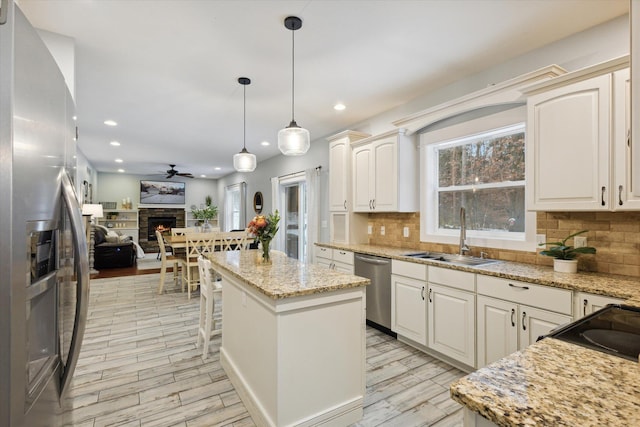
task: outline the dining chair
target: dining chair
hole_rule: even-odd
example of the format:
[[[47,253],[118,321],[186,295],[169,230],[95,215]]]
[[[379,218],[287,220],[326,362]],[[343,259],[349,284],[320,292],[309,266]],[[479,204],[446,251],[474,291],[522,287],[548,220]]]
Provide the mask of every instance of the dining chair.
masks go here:
[[[169,262],[173,263],[173,270],[174,282],[177,286],[179,278],[178,271],[179,269],[182,274],[181,282],[185,283],[185,272],[186,262],[184,258],[181,258],[174,255],[168,256],[166,250],[163,237],[161,232],[156,230],[155,232],[160,251],[161,261],[160,281],[159,283],[158,294],[162,294],[164,286],[167,266]]]
[[[220,237],[222,244],[220,250],[224,251],[241,250],[246,250],[250,244],[248,232],[244,231],[231,231],[229,232],[224,232],[220,233]]]
[[[220,239],[220,233],[185,233],[186,253],[186,283],[188,294],[188,299],[190,299],[192,290],[196,290],[199,284],[198,263],[198,257],[203,255],[206,259],[209,254],[215,251],[217,247],[221,247],[222,243]]]
[[[197,232],[197,228],[195,227],[175,227],[171,228],[171,236],[182,236],[187,234],[188,233],[193,233]],[[178,255],[182,257],[186,256],[185,255],[185,250],[180,248],[175,250],[172,247],[172,252],[174,255]]]
[[[222,295],[222,287],[220,283],[212,280],[211,267],[211,262],[200,255],[197,260],[200,280],[200,304],[199,323],[197,339],[197,346],[203,345],[203,360],[208,357],[210,337],[222,333],[221,327],[222,317],[220,299]],[[219,307],[218,311],[215,307]]]

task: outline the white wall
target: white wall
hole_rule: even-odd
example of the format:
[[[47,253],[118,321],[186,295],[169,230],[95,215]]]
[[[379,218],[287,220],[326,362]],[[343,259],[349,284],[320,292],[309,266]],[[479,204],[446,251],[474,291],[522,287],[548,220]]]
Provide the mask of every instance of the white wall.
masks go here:
[[[98,187],[96,192],[94,192],[94,202],[114,201],[118,203],[118,208],[121,208],[121,203],[123,198],[130,198],[134,209],[139,207],[140,180],[146,180],[163,181],[166,179],[155,176],[138,175],[115,173],[104,173],[100,172],[98,175]],[[217,185],[215,180],[193,178],[195,179],[188,179],[184,178],[178,179],[173,178],[171,182],[185,182],[185,197],[186,201],[185,205],[175,205],[172,207],[177,207],[190,208],[191,205],[197,205],[204,204],[206,195],[211,195],[213,204],[221,208],[222,205],[220,200],[217,196]],[[161,205],[160,206],[165,207],[168,205]]]
[[[75,100],[75,39],[59,34],[43,30],[36,30],[51,53],[62,73],[68,88],[73,99]]]

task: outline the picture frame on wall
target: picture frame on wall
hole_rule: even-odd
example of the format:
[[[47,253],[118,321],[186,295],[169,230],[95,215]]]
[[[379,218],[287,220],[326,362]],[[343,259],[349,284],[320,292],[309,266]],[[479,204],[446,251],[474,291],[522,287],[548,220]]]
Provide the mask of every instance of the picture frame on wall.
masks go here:
[[[140,180],[140,204],[161,204],[184,205],[186,200],[185,197],[185,182],[160,181]]]

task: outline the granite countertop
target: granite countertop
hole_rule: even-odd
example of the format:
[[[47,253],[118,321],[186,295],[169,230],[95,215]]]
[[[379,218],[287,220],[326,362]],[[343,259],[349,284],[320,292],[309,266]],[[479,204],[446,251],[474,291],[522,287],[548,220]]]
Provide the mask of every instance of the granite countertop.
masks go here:
[[[450,388],[452,398],[468,408],[500,426],[640,426],[640,365],[636,362],[592,350],[551,338],[547,338],[472,373],[453,383]]]
[[[246,250],[244,251],[225,251],[212,253],[209,258],[212,263],[213,268],[225,271],[272,299],[279,299],[316,294],[369,285],[371,280],[365,278],[338,272],[325,267],[312,264],[305,264],[279,253],[271,253],[272,264],[260,264],[261,251],[255,250]]]
[[[389,247],[364,244],[351,244],[317,243],[316,246],[346,250],[365,254],[381,256],[406,261],[494,276],[514,280],[518,280],[555,287],[626,299],[625,303],[640,306],[640,280],[627,276],[597,273],[581,273],[571,274],[554,272],[551,267],[505,261],[476,266],[457,265],[452,263],[433,260],[408,257],[404,254],[420,251],[405,248]]]

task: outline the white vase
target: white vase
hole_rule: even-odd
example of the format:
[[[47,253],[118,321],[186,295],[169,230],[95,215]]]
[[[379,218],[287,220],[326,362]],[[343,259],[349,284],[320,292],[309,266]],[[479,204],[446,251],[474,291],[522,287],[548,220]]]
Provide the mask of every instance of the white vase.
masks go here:
[[[577,273],[577,269],[578,261],[577,259],[570,260],[554,259],[554,271],[564,273]]]

